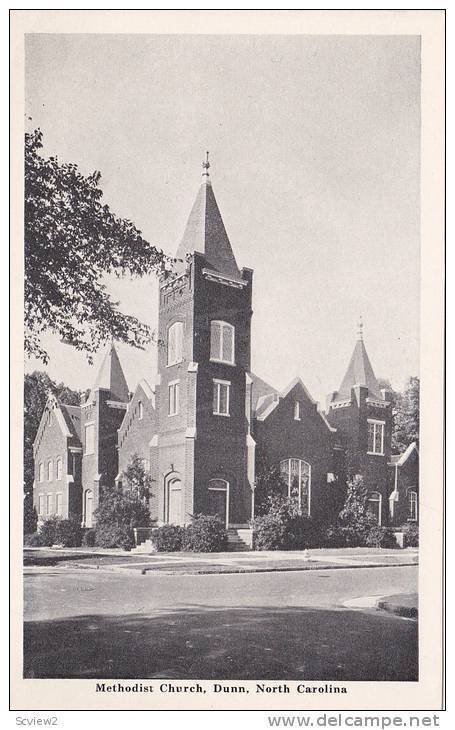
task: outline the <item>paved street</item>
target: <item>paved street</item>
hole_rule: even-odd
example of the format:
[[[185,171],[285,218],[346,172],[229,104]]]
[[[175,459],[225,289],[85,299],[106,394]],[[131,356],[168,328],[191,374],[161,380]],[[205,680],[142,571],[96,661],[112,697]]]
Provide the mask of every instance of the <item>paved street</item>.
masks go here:
[[[166,677],[181,678],[356,680],[415,680],[417,676],[417,622],[375,610],[373,597],[417,592],[417,566],[326,570],[218,575],[169,575],[49,566],[25,568],[25,677],[136,678]]]

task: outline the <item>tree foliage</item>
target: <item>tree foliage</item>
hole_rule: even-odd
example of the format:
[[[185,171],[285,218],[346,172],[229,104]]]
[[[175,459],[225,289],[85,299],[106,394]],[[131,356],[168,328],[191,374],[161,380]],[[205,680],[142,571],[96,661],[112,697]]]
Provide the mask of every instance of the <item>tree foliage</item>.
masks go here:
[[[112,300],[103,281],[106,275],[139,277],[152,272],[165,275],[172,262],[162,252],[146,241],[133,223],[115,216],[102,201],[103,194],[100,187],[101,173],[96,171],[87,176],[82,175],[76,164],[60,162],[56,157],[44,158],[39,151],[42,147],[42,132],[38,129],[25,135],[25,206],[24,210],[25,248],[25,352],[47,363],[48,356],[41,343],[41,334],[46,330],[58,334],[63,341],[86,353],[89,359],[111,337],[142,349],[151,338],[150,328],[134,317],[121,312],[116,301]]]
[[[148,505],[138,495],[134,489],[125,491],[120,487],[105,487],[102,491],[100,503],[94,514],[96,518],[96,543],[102,547],[121,547],[125,549],[131,549],[134,545],[134,527],[150,527],[150,513]]]
[[[125,482],[124,486],[131,490],[140,499],[146,502],[149,500],[152,495],[151,489],[153,480],[150,472],[146,470],[143,460],[136,452],[131,458],[129,463],[124,473],[124,478]]]
[[[269,463],[265,457],[261,456],[257,466],[255,497],[255,515],[257,516],[266,514],[276,503],[285,500],[287,493],[287,488],[280,471],[279,466]]]
[[[339,521],[342,526],[352,526],[359,529],[370,527],[374,522],[368,508],[368,489],[361,475],[356,475],[348,480],[345,503],[339,515]]]
[[[404,392],[396,395],[394,405],[394,427],[392,437],[392,448],[394,452],[399,453],[403,452],[412,442],[419,442],[419,402],[420,380],[415,376],[408,379]]]

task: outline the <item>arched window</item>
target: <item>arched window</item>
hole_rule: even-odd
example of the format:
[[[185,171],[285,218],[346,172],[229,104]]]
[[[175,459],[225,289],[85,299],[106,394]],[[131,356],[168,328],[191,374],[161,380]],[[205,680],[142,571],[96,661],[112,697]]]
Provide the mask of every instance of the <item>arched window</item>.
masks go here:
[[[213,320],[211,323],[210,358],[213,361],[234,365],[235,361],[235,328],[230,324],[226,322],[217,320]]]
[[[177,321],[172,324],[168,329],[167,346],[167,365],[173,365],[182,361],[183,357],[183,322]]]
[[[47,468],[47,479],[48,481],[52,481],[53,479],[53,463],[51,459],[48,463]]]
[[[143,405],[142,401],[139,401],[138,404],[138,419],[141,420],[143,419]]]
[[[43,482],[44,480],[44,465],[45,464],[41,463],[39,465],[39,482]]]
[[[220,478],[214,478],[209,481],[208,486],[208,496],[207,513],[211,515],[217,515],[227,526],[229,523],[229,482]]]
[[[56,462],[56,474],[57,480],[61,480],[62,478],[62,459],[59,457]]]
[[[287,487],[288,498],[294,498],[297,502],[299,511],[306,516],[310,516],[311,504],[311,465],[302,460],[290,458],[280,462],[280,469],[281,475]]]
[[[367,502],[367,507],[369,512],[374,519],[376,524],[381,527],[382,517],[382,497],[380,493],[374,490],[369,496]]]
[[[407,493],[408,501],[409,516],[409,520],[413,521],[417,521],[418,517],[418,503],[417,492],[413,489],[408,489]]]
[[[87,528],[91,528],[93,525],[93,490],[87,489],[84,496],[84,526]]]

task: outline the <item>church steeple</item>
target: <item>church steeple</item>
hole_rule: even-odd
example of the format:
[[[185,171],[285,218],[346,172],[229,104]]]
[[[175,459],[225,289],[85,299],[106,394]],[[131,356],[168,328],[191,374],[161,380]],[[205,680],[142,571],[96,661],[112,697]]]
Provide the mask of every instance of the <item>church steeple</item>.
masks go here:
[[[129,391],[125,376],[122,368],[114,342],[112,340],[108,351],[105,355],[95,381],[95,383],[91,391],[88,401],[94,400],[94,395],[97,389],[102,389],[109,390],[111,399],[121,402],[128,403],[129,399]]]
[[[236,280],[242,280],[235,258],[213,191],[209,172],[210,164],[207,151],[206,159],[202,164],[203,169],[202,180],[196,199],[187,222],[183,237],[176,253],[176,258],[185,261],[185,256],[196,251],[203,254],[210,270]]]
[[[347,399],[351,397],[351,388],[357,385],[368,387],[370,396],[374,398],[381,399],[380,388],[367,353],[363,339],[363,322],[360,316],[357,333],[357,341],[346,372],[337,394],[337,399]]]

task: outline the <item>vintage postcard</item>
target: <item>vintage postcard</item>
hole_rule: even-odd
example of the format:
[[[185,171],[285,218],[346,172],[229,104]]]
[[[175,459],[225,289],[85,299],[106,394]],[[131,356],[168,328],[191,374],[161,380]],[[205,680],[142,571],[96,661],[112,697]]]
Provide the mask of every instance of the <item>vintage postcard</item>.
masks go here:
[[[15,10],[11,12],[12,334],[12,481],[11,704],[19,710],[135,709],[438,710],[444,706],[443,561],[444,11],[141,11]]]

